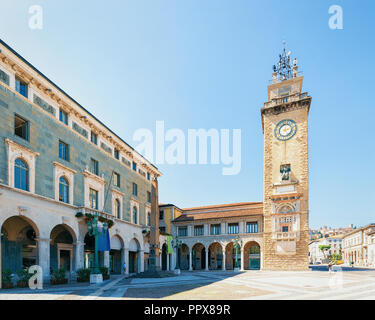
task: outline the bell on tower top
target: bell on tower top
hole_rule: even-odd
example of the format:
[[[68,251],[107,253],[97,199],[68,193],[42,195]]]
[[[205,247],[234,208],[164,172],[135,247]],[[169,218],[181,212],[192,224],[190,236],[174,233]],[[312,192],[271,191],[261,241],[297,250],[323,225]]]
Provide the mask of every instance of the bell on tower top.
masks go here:
[[[287,54],[285,46],[286,45],[286,41],[284,39],[283,43],[284,47],[282,53],[283,54],[279,54],[279,62],[275,65],[273,65],[273,83],[275,83],[279,81],[283,81],[298,77],[297,76],[298,72],[297,59],[295,58],[292,63],[291,60],[291,52],[290,50]]]

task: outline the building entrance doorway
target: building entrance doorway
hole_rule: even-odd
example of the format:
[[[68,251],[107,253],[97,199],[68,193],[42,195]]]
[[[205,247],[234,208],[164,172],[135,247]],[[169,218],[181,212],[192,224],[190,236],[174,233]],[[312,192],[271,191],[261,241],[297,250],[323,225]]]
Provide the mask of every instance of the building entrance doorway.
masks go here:
[[[135,252],[129,251],[129,273],[137,273],[137,254],[138,256],[137,252]]]

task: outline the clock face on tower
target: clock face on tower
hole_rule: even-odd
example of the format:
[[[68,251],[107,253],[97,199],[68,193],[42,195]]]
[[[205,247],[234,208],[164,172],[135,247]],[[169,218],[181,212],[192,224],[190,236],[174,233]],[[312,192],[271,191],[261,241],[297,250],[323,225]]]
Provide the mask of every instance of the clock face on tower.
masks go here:
[[[283,120],[282,120],[276,125],[275,130],[275,136],[278,140],[283,141],[289,140],[290,139],[296,134],[297,128],[296,122],[290,119],[285,119]]]

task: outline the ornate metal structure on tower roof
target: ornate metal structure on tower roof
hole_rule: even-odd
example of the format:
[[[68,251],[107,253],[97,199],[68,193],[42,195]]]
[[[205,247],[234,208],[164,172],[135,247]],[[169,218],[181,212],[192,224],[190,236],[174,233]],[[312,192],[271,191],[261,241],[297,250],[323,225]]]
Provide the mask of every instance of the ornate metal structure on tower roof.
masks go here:
[[[294,70],[297,66],[297,61],[296,57],[293,61],[293,66],[291,63],[291,54],[290,50],[287,54],[285,47],[285,41],[283,41],[284,47],[282,54],[279,54],[279,62],[275,65],[273,65],[273,70],[279,81],[283,81],[294,78],[293,68]]]

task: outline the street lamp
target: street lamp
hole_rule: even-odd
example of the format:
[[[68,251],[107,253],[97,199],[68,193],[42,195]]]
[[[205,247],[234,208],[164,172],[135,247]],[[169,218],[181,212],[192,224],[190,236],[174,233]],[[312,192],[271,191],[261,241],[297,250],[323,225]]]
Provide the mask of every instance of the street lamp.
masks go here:
[[[239,270],[238,259],[238,252],[242,247],[242,243],[243,245],[242,239],[241,241],[238,235],[237,236],[234,240],[233,242],[235,243],[233,245],[235,249],[235,256],[236,254],[235,261],[235,269]]]
[[[98,221],[98,214],[97,211],[94,215],[93,219],[88,222],[88,233],[89,235],[94,237],[95,239],[95,254],[93,280],[89,282],[95,282],[95,283],[103,281],[101,273],[99,269],[98,247],[98,238],[100,234],[101,234],[105,235],[107,231],[108,227],[108,226],[106,222],[103,223],[103,227],[101,231],[99,231]],[[90,277],[91,279],[91,274]]]
[[[176,238],[172,240],[172,245],[175,249],[176,247],[176,272],[179,273],[180,273],[179,271],[180,267],[178,255],[179,251],[179,247],[180,249],[182,246],[182,241],[178,239],[178,236],[176,236]]]

